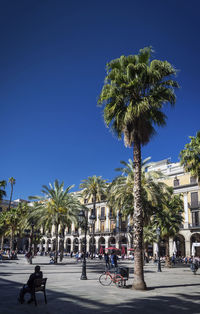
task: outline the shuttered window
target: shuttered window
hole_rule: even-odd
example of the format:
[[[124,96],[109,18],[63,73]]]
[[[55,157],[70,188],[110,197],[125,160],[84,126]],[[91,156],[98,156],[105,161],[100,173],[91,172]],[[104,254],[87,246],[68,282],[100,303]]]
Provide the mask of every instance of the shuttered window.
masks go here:
[[[198,192],[192,192],[191,195],[191,207],[196,208],[198,207]]]

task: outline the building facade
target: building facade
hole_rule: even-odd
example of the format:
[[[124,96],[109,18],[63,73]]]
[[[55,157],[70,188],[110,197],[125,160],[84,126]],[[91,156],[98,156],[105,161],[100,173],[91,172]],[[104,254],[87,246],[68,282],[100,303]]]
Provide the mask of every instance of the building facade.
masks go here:
[[[185,173],[183,167],[178,163],[171,163],[169,159],[151,163],[146,171],[161,171],[165,176],[164,182],[173,188],[174,194],[181,194],[184,204],[183,223],[177,236],[170,240],[170,256],[176,250],[176,256],[191,256],[192,250],[192,244],[196,242],[200,244],[200,188],[196,178],[191,176],[189,173]],[[126,254],[132,253],[133,247],[133,239],[130,218],[123,218],[119,211],[115,216],[107,204],[106,199],[96,203],[96,217],[93,228],[90,222],[89,218],[92,212],[93,204],[87,200],[82,200],[88,208],[88,222],[87,241],[86,248],[87,252],[99,252],[105,251],[105,248],[114,247],[121,249]],[[76,252],[82,252],[84,244],[84,231],[73,223],[71,226],[59,231],[59,249],[64,248],[67,253]],[[40,243],[37,248],[42,251],[51,251],[55,250],[55,230],[53,225],[51,232],[46,233],[42,238]],[[161,238],[160,249],[161,255],[165,256],[165,240]],[[8,201],[2,201],[0,211],[8,206]],[[153,255],[155,246],[149,245],[149,255]],[[24,250],[28,243],[26,238],[22,243]],[[196,256],[200,256],[200,247],[196,247]],[[20,200],[13,202],[12,206],[17,206]],[[8,248],[8,238],[5,244]]]

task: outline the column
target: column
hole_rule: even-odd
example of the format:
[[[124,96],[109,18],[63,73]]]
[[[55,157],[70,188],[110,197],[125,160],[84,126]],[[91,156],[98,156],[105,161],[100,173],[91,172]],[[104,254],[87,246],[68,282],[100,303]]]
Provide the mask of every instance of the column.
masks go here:
[[[185,252],[186,256],[190,256],[191,254],[191,249],[190,240],[188,241],[189,240],[186,241],[185,239]]]
[[[174,243],[173,238],[170,238],[169,241],[169,256],[173,256],[173,247]]]
[[[105,248],[108,248],[108,241],[109,237],[107,235],[105,238]]]
[[[96,229],[94,229],[99,231],[100,230],[99,225],[99,206],[96,210],[97,215],[96,220]]]

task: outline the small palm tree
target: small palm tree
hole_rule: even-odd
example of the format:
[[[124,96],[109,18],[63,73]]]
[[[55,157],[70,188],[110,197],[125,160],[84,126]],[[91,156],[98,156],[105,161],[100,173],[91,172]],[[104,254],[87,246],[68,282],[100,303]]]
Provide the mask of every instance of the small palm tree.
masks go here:
[[[93,207],[91,218],[92,217],[95,221],[96,217],[96,202],[102,200],[100,199],[106,195],[106,193],[108,185],[106,181],[100,176],[93,176],[83,180],[79,187],[81,189],[83,189],[82,194],[82,196],[88,200],[92,199]],[[94,225],[93,223],[93,228],[92,247],[92,253],[91,258],[93,258],[94,251],[93,253],[94,247]]]
[[[189,172],[194,176],[198,178],[198,182],[200,183],[200,131],[198,131],[195,137],[190,136],[189,138],[191,139],[190,143],[186,144],[184,149],[180,152],[181,164],[182,165],[183,165],[186,172]]]
[[[142,290],[146,289],[143,270],[143,249],[142,245],[143,239],[143,213],[141,189],[141,146],[147,144],[155,133],[155,126],[164,126],[166,122],[166,117],[162,110],[165,103],[175,104],[175,97],[174,88],[178,87],[177,82],[172,77],[177,73],[173,66],[167,61],[151,60],[152,49],[149,47],[140,50],[138,55],[121,56],[120,58],[113,60],[107,64],[107,74],[103,88],[99,97],[98,105],[104,106],[104,118],[106,125],[111,127],[111,128],[120,140],[124,134],[124,141],[126,146],[133,147],[133,154],[135,174],[135,183],[133,192],[134,196],[134,246],[135,250],[134,281],[133,288]]]
[[[58,253],[58,246],[59,226],[62,226],[63,224],[68,225],[76,221],[78,211],[81,207],[80,203],[74,194],[69,192],[73,187],[73,185],[68,187],[64,190],[64,181],[60,185],[57,179],[52,186],[50,182],[49,186],[43,185],[42,193],[44,194],[44,197],[37,196],[29,197],[29,199],[39,201],[35,205],[34,210],[32,210],[29,216],[29,219],[36,219],[38,228],[43,226],[45,230],[50,230],[53,224],[55,228],[55,263],[57,263]]]
[[[0,200],[4,199],[2,198],[6,196],[5,188],[6,186],[6,182],[7,181],[3,180],[1,181],[0,182]]]
[[[161,238],[164,238],[166,241],[166,266],[170,266],[169,245],[169,238],[171,237],[175,237],[178,233],[180,229],[183,218],[182,214],[183,212],[183,202],[181,198],[181,195],[173,195],[173,191],[170,187],[168,191],[172,194],[169,198],[169,194],[166,194],[165,202],[163,202],[163,205],[160,211],[158,211],[154,217],[154,223],[158,226],[160,227],[161,233]]]
[[[9,203],[8,210],[10,210],[11,206],[12,199],[13,193],[13,188],[16,182],[16,181],[12,176],[11,179],[10,177],[8,181],[11,185],[11,191]]]

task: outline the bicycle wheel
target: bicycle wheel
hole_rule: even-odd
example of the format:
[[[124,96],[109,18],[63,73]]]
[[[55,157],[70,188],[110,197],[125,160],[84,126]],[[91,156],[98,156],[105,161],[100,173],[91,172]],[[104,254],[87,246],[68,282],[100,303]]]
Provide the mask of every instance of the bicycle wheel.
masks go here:
[[[123,285],[123,277],[121,275],[117,274],[116,273],[114,280],[115,284],[119,287],[122,287]]]
[[[99,282],[104,286],[109,286],[111,284],[112,280],[110,275],[105,273],[103,274],[99,277]]]

